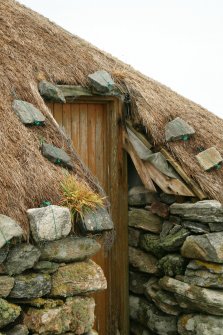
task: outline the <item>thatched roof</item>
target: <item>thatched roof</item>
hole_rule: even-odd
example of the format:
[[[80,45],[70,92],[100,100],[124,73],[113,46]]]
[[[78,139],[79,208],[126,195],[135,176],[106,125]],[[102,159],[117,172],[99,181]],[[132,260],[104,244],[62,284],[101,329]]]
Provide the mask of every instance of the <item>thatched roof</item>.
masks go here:
[[[38,144],[41,137],[58,146],[67,147],[63,139],[48,115],[48,126],[40,130],[31,130],[22,125],[12,111],[11,107],[14,96],[32,103],[47,115],[48,111],[38,91],[38,76],[41,72],[47,80],[55,83],[74,84],[85,86],[90,85],[86,76],[100,69],[110,72],[115,80],[124,90],[129,92],[134,102],[135,108],[134,113],[139,122],[143,123],[152,139],[154,145],[166,147],[175,157],[188,175],[192,177],[209,196],[223,202],[223,171],[204,172],[196,160],[197,148],[215,146],[223,156],[223,121],[200,106],[184,98],[163,85],[143,75],[127,65],[93,46],[76,36],[72,35],[43,17],[12,0],[5,0],[0,2],[0,22],[1,26],[0,35],[1,60],[0,65],[0,120],[1,124],[0,133],[1,140],[0,177],[1,192],[0,211],[20,219],[25,208],[33,206],[37,202],[46,198],[55,200],[60,179],[62,175],[61,169],[47,162],[41,155],[38,148]],[[188,142],[177,142],[165,143],[164,128],[167,121],[171,120],[179,115],[196,129],[196,135]],[[80,175],[83,168],[78,168]],[[77,169],[80,164],[76,162]]]

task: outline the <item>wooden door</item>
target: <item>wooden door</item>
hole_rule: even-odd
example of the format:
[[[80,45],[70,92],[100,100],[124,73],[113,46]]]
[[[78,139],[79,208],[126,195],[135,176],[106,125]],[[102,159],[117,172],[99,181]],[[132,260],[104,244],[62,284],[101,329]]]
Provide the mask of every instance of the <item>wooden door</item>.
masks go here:
[[[118,125],[118,116],[120,113],[120,104],[116,99],[110,100],[106,99],[103,101],[77,101],[74,103],[61,104],[57,103],[48,105],[58,123],[65,128],[73,143],[76,150],[83,161],[97,178],[107,194],[111,203],[111,208],[112,218],[115,225],[115,243],[108,252],[103,246],[99,254],[94,257],[94,261],[103,268],[108,284],[108,290],[94,294],[96,305],[95,315],[96,314],[95,328],[99,333],[99,335],[125,335],[129,334],[128,329],[128,252],[127,209],[127,200],[126,159],[122,149],[122,144],[121,131]]]

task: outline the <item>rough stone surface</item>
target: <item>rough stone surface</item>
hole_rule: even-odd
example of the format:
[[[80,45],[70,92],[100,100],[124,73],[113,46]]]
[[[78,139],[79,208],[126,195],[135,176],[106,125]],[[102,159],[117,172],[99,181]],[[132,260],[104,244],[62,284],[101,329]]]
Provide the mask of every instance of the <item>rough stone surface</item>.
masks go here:
[[[100,207],[99,207],[93,211],[86,211],[84,214],[83,219],[79,221],[79,225],[81,230],[86,234],[87,233],[93,233],[100,232],[108,230],[112,230],[114,227],[113,222],[106,208]]]
[[[47,261],[40,261],[34,265],[33,269],[39,272],[44,273],[54,273],[59,268],[59,264],[53,262]]]
[[[8,331],[6,331],[6,335],[28,335],[29,333],[28,328],[24,325],[20,324],[18,325],[17,325]]]
[[[32,104],[25,101],[19,100],[14,100],[13,102],[13,106],[12,106],[14,111],[17,115],[22,123],[29,125],[31,124],[35,124],[35,122],[38,122],[43,123],[45,120],[45,116],[33,105]]]
[[[0,264],[2,264],[5,260],[7,257],[9,250],[9,244],[4,245],[0,250]]]
[[[187,266],[187,269],[198,270],[203,270],[211,272],[209,273],[219,274],[223,274],[223,265],[221,264],[219,264],[208,262],[203,261],[199,260],[191,260]]]
[[[146,297],[153,301],[159,310],[160,310],[167,314],[172,315],[178,315],[182,312],[176,300],[172,294],[168,292],[161,289],[158,282],[158,278],[154,277],[151,277],[145,285],[144,283],[144,288]]]
[[[150,303],[145,300],[135,296],[130,296],[130,318],[149,328],[152,331],[159,335],[177,335],[177,318],[174,316],[167,315],[159,311],[154,305]]]
[[[52,275],[52,288],[50,294],[52,296],[57,296],[66,297],[71,296],[82,293],[88,292],[92,292],[107,289],[107,284],[106,279],[101,268],[96,263],[91,260],[87,261],[74,263],[59,268],[57,272]]]
[[[7,276],[0,276],[0,297],[4,297],[3,298],[8,296],[12,289],[14,285],[14,278]]]
[[[36,242],[47,241],[51,241],[59,239],[66,236],[70,233],[72,225],[71,222],[71,217],[69,209],[65,207],[51,205],[46,207],[29,209],[27,212],[29,218],[31,231],[33,237]]]
[[[199,286],[208,288],[212,288],[223,289],[223,275],[222,273],[218,274],[203,270],[195,270],[187,269],[185,273],[185,276],[183,276],[183,281],[187,283]]]
[[[184,136],[190,136],[194,134],[195,134],[195,130],[189,124],[179,117],[178,117],[173,120],[167,123],[165,127],[165,135],[166,141],[172,141],[182,139],[184,139]]]
[[[204,315],[191,314],[187,314],[181,316],[178,322],[178,331],[180,335],[220,335],[222,334],[223,324],[223,318],[214,316]]]
[[[45,143],[43,143],[41,148],[43,156],[47,158],[50,161],[58,165],[72,169],[73,167],[70,156],[68,156],[68,155],[63,149],[56,147],[53,145]]]
[[[190,232],[186,229],[178,225],[175,225],[168,233],[165,237],[161,237],[161,244],[162,248],[168,251],[175,251],[179,249],[182,245],[186,239],[190,234]]]
[[[157,214],[159,216],[163,218],[167,218],[169,215],[169,206],[168,206],[165,204],[161,202],[157,201],[151,204],[151,211],[153,214]]]
[[[184,218],[185,219],[191,221],[195,221],[207,223],[214,222],[218,222],[223,224],[223,207],[220,202],[219,202],[215,200],[203,200],[205,201],[201,201],[194,203],[186,203],[178,204],[180,203],[175,203],[170,206],[170,213],[174,215],[177,215]]]
[[[155,193],[151,193],[143,186],[135,186],[131,188],[128,193],[128,202],[129,206],[144,206],[153,202],[157,200],[157,196]]]
[[[97,71],[92,74],[88,75],[88,77],[90,80],[91,84],[96,90],[97,91],[101,93],[107,93],[111,91],[115,88],[115,84],[110,74],[107,72],[103,70],[98,70],[100,71]]]
[[[24,244],[19,244],[15,246],[9,251],[5,264],[5,268],[7,273],[11,275],[18,274],[19,274],[28,269],[32,268],[34,264],[38,261],[39,258],[41,253],[39,249],[32,245],[31,244],[23,243]]]
[[[131,321],[130,324],[130,334],[133,335],[152,335],[155,333],[153,333],[149,330],[142,326],[138,323],[135,321]]]
[[[129,210],[128,219],[128,224],[131,228],[132,227],[155,233],[160,233],[162,228],[162,219],[156,215],[146,210],[142,209],[134,209],[130,211]]]
[[[55,308],[49,309],[41,309],[29,308],[24,318],[24,323],[30,331],[35,332],[39,334],[60,334],[68,332],[74,332],[74,334],[82,334],[87,332],[91,330],[93,326],[94,322],[94,313],[95,303],[93,298],[83,297],[74,297],[72,298],[68,298],[63,306]]]
[[[51,83],[44,80],[39,83],[39,91],[41,95],[42,96],[47,100],[58,102],[66,103],[66,100],[63,93],[58,87]]]
[[[177,301],[182,309],[199,311],[204,312],[208,314],[220,316],[223,315],[223,291],[204,288],[188,284],[178,280],[168,277],[164,277],[158,282],[163,289],[173,293]]]
[[[128,230],[128,242],[129,246],[136,247],[139,245],[140,233],[140,231],[136,229],[132,228],[129,227]]]
[[[47,274],[36,274],[32,273],[34,274],[27,274],[15,276],[15,284],[9,296],[11,298],[21,299],[26,298],[28,299],[33,298],[37,298],[45,295],[49,293],[51,288],[51,279],[49,275]]]
[[[162,273],[167,276],[174,277],[177,275],[183,275],[185,271],[187,262],[181,255],[177,254],[169,254],[160,259],[158,263],[158,267],[161,272]]]
[[[217,222],[218,223],[214,222],[212,223],[208,223],[209,228],[211,232],[218,232],[223,231],[223,223],[220,224]]]
[[[144,250],[154,255],[159,258],[163,257],[166,253],[166,252],[162,247],[159,236],[152,234],[142,234],[140,240],[140,247]]]
[[[21,309],[20,307],[14,304],[12,304],[1,298],[0,299],[0,328],[5,326],[16,320],[19,315],[20,315]]]
[[[23,233],[22,229],[16,221],[7,216],[0,214],[0,248],[1,248],[9,241],[14,238],[17,238],[21,239],[23,235]]]
[[[132,267],[140,271],[147,273],[155,274],[158,270],[157,263],[157,259],[152,255],[148,253],[146,253],[138,249],[131,247],[129,247],[129,262]]]
[[[42,246],[41,251],[41,260],[46,260],[58,262],[66,262],[79,261],[92,256],[97,253],[100,249],[100,244],[96,240],[89,238],[81,237],[83,238],[71,237],[71,236],[60,240],[49,242]]]
[[[198,222],[186,221],[182,221],[182,226],[187,229],[196,234],[207,233],[211,232],[210,231],[209,227],[206,224]],[[221,226],[217,222],[217,225],[218,227]],[[223,230],[223,226],[222,226],[222,230]]]
[[[149,276],[143,273],[139,273],[130,271],[129,274],[129,287],[130,291],[136,294],[144,294],[145,289],[144,288],[144,284],[148,282],[149,278]]]
[[[160,201],[168,205],[169,205],[173,204],[176,200],[176,196],[175,195],[167,194],[162,192],[161,194],[160,192]]]
[[[182,256],[186,257],[187,258],[196,259],[213,262],[218,263],[223,263],[223,247],[222,249],[223,241],[223,232],[218,232],[220,233],[213,233],[201,235],[187,237],[187,238],[182,247],[181,252]]]
[[[217,168],[221,167],[220,166],[219,163],[221,163],[223,159],[218,151],[215,147],[211,147],[199,153],[196,157],[201,167],[206,171],[216,167]]]

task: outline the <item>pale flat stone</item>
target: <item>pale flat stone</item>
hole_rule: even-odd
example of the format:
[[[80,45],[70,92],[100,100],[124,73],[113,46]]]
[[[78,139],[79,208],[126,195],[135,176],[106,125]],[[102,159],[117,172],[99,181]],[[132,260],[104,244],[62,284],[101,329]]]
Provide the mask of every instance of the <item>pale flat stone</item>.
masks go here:
[[[195,314],[185,314],[187,315],[183,315],[179,318],[178,325],[178,331],[180,335],[220,335],[222,334],[223,324],[223,318],[221,317],[207,315]]]
[[[47,100],[57,102],[66,103],[66,100],[62,91],[55,85],[51,83],[44,80],[39,82],[39,91],[41,95],[42,96]]]
[[[45,120],[45,116],[33,105],[32,104],[25,101],[19,100],[14,100],[13,102],[13,106],[12,106],[14,111],[17,115],[21,121],[23,123],[28,125],[37,124],[43,124]]]
[[[142,209],[133,209],[129,211],[128,216],[128,224],[131,228],[132,227],[155,233],[160,233],[162,229],[162,219],[158,216],[154,214],[149,211]]]
[[[98,92],[102,93],[106,93],[111,91],[115,88],[115,84],[111,76],[108,72],[103,70],[100,70],[95,72],[92,74],[88,75],[88,79],[89,78],[92,85]]]
[[[210,169],[215,167],[218,168],[221,166],[219,165],[222,161],[223,160],[220,154],[215,147],[212,147],[199,153],[196,157],[200,165],[205,171],[210,170]]]
[[[148,253],[142,251],[142,250],[131,247],[129,247],[129,264],[134,268],[142,272],[154,274],[157,273],[158,270],[157,265],[157,259],[152,255]]]
[[[52,275],[52,287],[50,295],[54,297],[55,296],[66,297],[84,293],[87,292],[93,292],[106,289],[107,287],[107,282],[101,267],[91,260],[83,262],[78,262],[66,265],[59,268],[57,272]]]
[[[184,282],[194,285],[200,286],[202,287],[218,289],[223,289],[223,274],[218,274],[212,273],[208,271],[202,270],[193,270],[187,269],[184,276],[182,277]]]
[[[208,262],[200,260],[191,260],[187,266],[187,269],[198,270],[203,270],[211,272],[209,273],[219,274],[223,274],[223,266],[222,264],[218,264],[210,262]]]
[[[23,233],[22,229],[16,221],[7,216],[0,214],[0,248],[1,248],[9,241],[14,238],[22,239]]]
[[[71,217],[69,209],[65,207],[51,205],[46,207],[29,209],[27,212],[29,218],[30,226],[33,238],[36,242],[47,241],[51,241],[59,239],[66,236],[70,233],[72,225],[71,222]]]
[[[165,127],[165,135],[166,141],[172,141],[182,139],[186,139],[190,136],[194,134],[195,134],[195,132],[194,128],[189,125],[189,124],[179,117],[178,117],[173,120],[167,123]]]

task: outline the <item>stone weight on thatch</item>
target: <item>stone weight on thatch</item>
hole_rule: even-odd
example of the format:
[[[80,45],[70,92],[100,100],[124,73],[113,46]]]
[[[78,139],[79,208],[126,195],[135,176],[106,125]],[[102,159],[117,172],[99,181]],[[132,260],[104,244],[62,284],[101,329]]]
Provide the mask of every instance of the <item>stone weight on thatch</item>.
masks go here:
[[[17,115],[21,121],[23,123],[27,125],[42,125],[45,121],[45,116],[34,106],[32,104],[25,101],[19,100],[14,100],[12,106],[14,111]]]
[[[109,73],[103,70],[99,71],[97,71],[92,74],[91,74],[87,77],[89,78],[92,85],[95,89],[97,91],[101,93],[107,93],[111,91],[115,88],[115,84]]]
[[[97,209],[93,210],[86,211],[83,216],[83,219],[79,221],[79,225],[81,229],[84,233],[92,233],[99,232],[107,230],[112,230],[114,227],[113,223],[109,214],[106,208],[98,207]]]
[[[215,147],[212,147],[199,153],[196,157],[200,165],[205,171],[209,170],[213,168],[219,169],[221,164],[223,160],[220,154]]]
[[[44,80],[39,83],[39,91],[42,97],[43,97],[47,100],[57,102],[66,103],[66,100],[63,93],[58,87],[51,83]]]
[[[182,140],[186,140],[192,135],[195,133],[195,130],[186,122],[182,119],[178,117],[173,120],[167,123],[165,127],[165,135],[166,141],[172,141],[182,139]]]
[[[41,149],[43,156],[47,158],[47,159],[55,164],[63,166],[69,168],[67,169],[72,169],[73,167],[70,156],[62,149],[50,144],[44,143],[43,143],[41,147]]]
[[[23,233],[22,229],[16,221],[7,216],[0,214],[0,248],[1,248],[9,241],[14,238],[17,238],[21,239],[23,235]]]
[[[70,233],[72,225],[71,222],[71,217],[69,209],[65,207],[51,205],[46,207],[29,209],[27,212],[29,218],[31,231],[33,237],[36,242],[47,241],[51,241],[59,239],[66,236]]]

